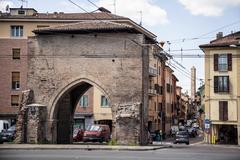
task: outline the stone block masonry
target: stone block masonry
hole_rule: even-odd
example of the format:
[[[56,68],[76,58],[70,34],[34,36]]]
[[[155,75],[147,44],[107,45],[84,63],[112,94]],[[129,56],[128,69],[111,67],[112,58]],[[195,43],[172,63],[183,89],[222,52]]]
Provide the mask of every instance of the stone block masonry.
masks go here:
[[[148,77],[148,55],[147,50],[142,51],[144,47],[138,45],[144,43],[144,35],[132,33],[98,33],[92,34],[65,34],[43,35],[38,35],[29,39],[28,44],[28,52],[29,56],[28,63],[29,67],[28,72],[28,88],[34,90],[34,95],[35,103],[41,104],[47,107],[47,113],[46,136],[47,140],[53,143],[71,143],[72,134],[71,130],[71,126],[66,126],[66,124],[71,124],[76,103],[78,99],[89,87],[93,86],[97,87],[108,97],[111,107],[117,106],[120,108],[112,111],[118,116],[113,116],[113,134],[118,142],[122,144],[142,144],[147,142],[147,136],[142,136],[147,134],[147,130],[143,129],[147,123],[147,116],[140,115],[140,106],[145,109],[141,113],[146,113],[147,107],[148,79],[144,77]],[[65,99],[64,107],[60,102]],[[65,123],[60,123],[63,118]],[[67,117],[63,113],[69,113]]]

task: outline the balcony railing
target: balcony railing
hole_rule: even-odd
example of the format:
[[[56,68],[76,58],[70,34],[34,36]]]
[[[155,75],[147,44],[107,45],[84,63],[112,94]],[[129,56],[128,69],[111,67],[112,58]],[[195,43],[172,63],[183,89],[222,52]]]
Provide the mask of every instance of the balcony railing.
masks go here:
[[[149,96],[153,96],[157,95],[157,91],[154,89],[149,88],[148,91]]]
[[[158,72],[157,69],[153,68],[154,67],[149,67],[149,76],[153,76],[151,77],[157,76]]]

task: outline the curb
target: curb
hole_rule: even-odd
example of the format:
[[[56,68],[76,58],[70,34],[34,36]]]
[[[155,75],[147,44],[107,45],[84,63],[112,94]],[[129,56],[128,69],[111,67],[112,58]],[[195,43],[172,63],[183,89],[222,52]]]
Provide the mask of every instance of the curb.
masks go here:
[[[128,151],[143,151],[156,150],[166,148],[171,148],[168,146],[132,146],[134,147],[128,146],[103,146],[99,147],[93,146],[79,146],[73,145],[75,146],[67,145],[59,145],[61,146],[56,145],[52,146],[54,145],[18,145],[17,146],[13,144],[14,145],[0,145],[0,150],[85,150],[89,151],[94,150],[111,150]]]

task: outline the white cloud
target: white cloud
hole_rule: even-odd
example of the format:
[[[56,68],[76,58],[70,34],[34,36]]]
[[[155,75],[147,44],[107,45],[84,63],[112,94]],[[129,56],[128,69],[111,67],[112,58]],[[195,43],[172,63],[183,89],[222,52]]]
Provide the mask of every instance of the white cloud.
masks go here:
[[[212,16],[220,16],[223,14],[224,10],[230,7],[235,7],[240,6],[240,0],[179,0],[180,3],[185,6],[185,8],[191,12],[191,14],[195,15]]]
[[[13,2],[9,1],[2,0],[4,1],[0,1],[0,11],[5,12],[6,12],[6,6],[9,5],[9,7],[14,7],[14,6]]]
[[[153,4],[152,1],[153,0],[116,0],[116,14],[122,16],[128,17],[133,20],[137,23],[139,23],[141,19],[141,16],[140,11],[142,11],[142,20],[144,27],[145,25],[151,27],[161,25],[168,23],[167,15],[166,11],[161,8],[158,6]],[[112,0],[99,0],[97,4],[98,6],[107,8],[108,9],[113,13],[114,13],[114,4],[113,6],[114,1]]]

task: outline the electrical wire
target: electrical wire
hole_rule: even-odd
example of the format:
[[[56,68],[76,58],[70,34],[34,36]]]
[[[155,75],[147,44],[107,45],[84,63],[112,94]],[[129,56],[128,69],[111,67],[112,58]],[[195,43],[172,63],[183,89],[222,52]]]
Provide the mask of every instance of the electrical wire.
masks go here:
[[[200,35],[196,37],[188,38],[184,38],[178,39],[168,40],[168,42],[173,43],[181,43],[187,41],[197,40],[202,39],[207,39],[216,38],[214,37],[203,37],[206,36],[217,31],[227,28],[236,24],[240,23],[240,20],[236,20],[238,21],[235,21],[229,24],[223,26],[211,31]]]

